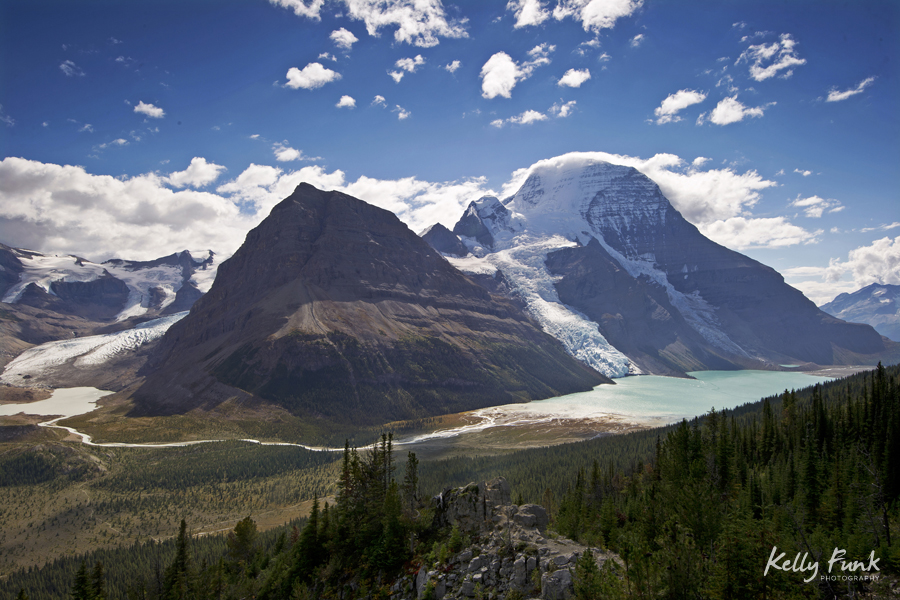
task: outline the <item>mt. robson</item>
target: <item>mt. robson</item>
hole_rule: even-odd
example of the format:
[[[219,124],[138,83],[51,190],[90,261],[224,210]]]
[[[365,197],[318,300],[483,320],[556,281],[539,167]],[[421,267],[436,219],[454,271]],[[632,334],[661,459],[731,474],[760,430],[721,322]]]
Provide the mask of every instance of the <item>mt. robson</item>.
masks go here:
[[[680,375],[695,369],[776,368],[780,365],[813,363],[820,365],[868,363],[888,352],[895,352],[894,345],[868,326],[846,323],[823,312],[772,269],[709,240],[679,214],[653,181],[631,167],[616,165],[585,156],[569,155],[534,164],[521,188],[510,198],[483,197],[471,203],[450,234],[442,225],[430,228],[423,236],[453,264],[491,289],[502,289],[525,304],[529,313],[574,356],[611,377],[642,373]]]

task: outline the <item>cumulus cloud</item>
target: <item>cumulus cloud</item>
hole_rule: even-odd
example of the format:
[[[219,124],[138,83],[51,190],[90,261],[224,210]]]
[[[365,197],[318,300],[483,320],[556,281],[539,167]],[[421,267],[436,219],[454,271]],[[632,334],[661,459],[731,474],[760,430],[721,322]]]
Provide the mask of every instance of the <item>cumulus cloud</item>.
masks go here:
[[[738,250],[757,248],[773,248],[818,242],[818,236],[822,234],[822,230],[811,232],[788,222],[785,217],[759,218],[734,217],[727,219],[697,226],[702,233],[711,239],[730,248]]]
[[[560,0],[553,12],[554,19],[561,20],[568,18],[572,18],[581,22],[584,30],[596,32],[609,28],[613,28],[618,19],[630,16],[642,6],[644,0]]]
[[[128,141],[122,138],[118,138],[109,142],[103,143],[95,147],[95,149],[105,149],[109,147],[119,147],[128,145],[129,143]]]
[[[630,40],[630,46],[634,48],[638,47],[642,44],[645,39],[645,34],[639,34],[635,36]]]
[[[562,78],[559,79],[558,86],[565,86],[575,88],[580,87],[583,83],[591,78],[591,75],[589,69],[578,70],[573,68],[566,71]]]
[[[69,77],[84,76],[85,74],[83,70],[79,67],[71,60],[66,60],[59,65],[60,70],[62,70],[65,75]]]
[[[329,38],[340,48],[346,50],[350,50],[353,44],[358,41],[358,38],[351,32],[345,28],[341,27],[342,28],[332,31]]]
[[[94,131],[92,124],[88,123],[86,123],[77,131],[82,132],[86,132],[93,133]]]
[[[346,15],[365,24],[367,32],[370,36],[378,37],[382,27],[396,27],[394,34],[395,41],[412,44],[421,47],[432,47],[438,44],[440,37],[453,38],[464,38],[468,36],[465,27],[466,20],[455,21],[447,18],[441,0],[417,0],[413,2],[406,0],[339,0],[346,10]],[[269,0],[272,4],[293,10],[296,15],[318,21],[325,0]]]
[[[566,118],[572,113],[577,101],[573,100],[565,103],[561,101],[551,106],[549,112],[558,118]]]
[[[395,62],[395,67],[399,70],[395,71],[389,71],[388,74],[393,78],[396,83],[400,82],[406,73],[415,73],[419,66],[424,64],[425,60],[420,54],[413,58],[406,58],[400,59]]]
[[[660,106],[655,109],[654,113],[657,117],[656,123],[659,124],[681,121],[681,117],[677,113],[691,105],[703,102],[707,96],[705,93],[693,90],[684,89],[670,95],[664,99]]]
[[[514,28],[519,28],[539,25],[550,18],[551,14],[540,0],[510,0],[507,5],[507,10],[513,11],[516,19]]]
[[[847,260],[831,259],[826,272],[826,279],[830,281],[837,281],[846,274],[851,275],[857,287],[861,287],[874,283],[900,285],[900,236],[894,238],[886,237],[874,241],[868,246],[860,247],[850,251]]]
[[[82,167],[64,166],[10,157],[0,161],[0,239],[12,245],[46,252],[73,253],[98,261],[114,257],[145,261],[185,248],[210,248],[224,260],[242,244],[248,230],[255,226],[302,181],[323,189],[343,191],[396,214],[416,232],[439,221],[451,228],[472,198],[497,193],[487,187],[484,177],[445,182],[426,182],[413,177],[391,180],[361,177],[351,183],[340,170],[329,172],[317,165],[289,171],[270,166],[251,164],[235,178],[217,187],[215,192],[170,189],[167,178],[153,173],[121,178],[87,173]]]
[[[386,106],[386,99],[382,96],[380,95],[376,95],[373,100],[371,104],[377,106],[382,106],[382,107]]]
[[[744,62],[749,64],[750,76],[757,81],[763,81],[777,75],[783,70],[779,77],[788,78],[793,74],[793,68],[807,63],[806,59],[799,58],[796,48],[797,42],[788,34],[782,34],[778,42],[767,44],[752,45],[742,53],[735,63],[735,66]]]
[[[811,175],[813,171],[806,170],[802,170],[795,168],[793,173],[797,173],[803,175],[801,176],[807,177]]]
[[[343,95],[335,106],[339,108],[355,108],[356,104],[355,99],[348,95]]]
[[[825,199],[815,195],[807,198],[802,198],[798,195],[796,199],[791,202],[790,206],[799,207],[803,209],[805,216],[812,218],[820,218],[826,210],[830,213],[839,212],[845,208],[839,201],[832,199]]]
[[[330,54],[326,52],[323,52],[318,55],[319,60],[320,59],[329,60],[337,62],[337,57],[334,55]]]
[[[528,52],[532,60],[519,64],[504,52],[498,52],[491,56],[483,66],[480,75],[482,79],[482,97],[490,99],[500,96],[510,99],[512,90],[518,82],[530,77],[535,68],[550,63],[549,53],[555,50],[555,46],[544,43],[537,46]]]
[[[721,100],[709,115],[707,120],[717,125],[721,126],[741,121],[748,117],[763,117],[764,110],[775,104],[775,102],[756,107],[747,107],[734,96]],[[706,113],[702,113],[697,121],[698,125],[702,124],[706,118]]]
[[[287,140],[273,144],[273,153],[277,161],[282,162],[288,162],[298,160],[317,160],[319,157],[309,157],[303,155],[302,151],[290,147]]]
[[[411,112],[396,104],[395,107],[392,111],[398,113],[398,120],[405,120],[411,116]]]
[[[875,77],[869,77],[858,84],[856,88],[852,88],[844,91],[839,91],[835,88],[830,89],[826,100],[828,102],[836,102],[845,100],[853,96],[861,93],[875,81]]]
[[[197,188],[206,186],[215,181],[226,168],[223,166],[210,163],[203,157],[194,157],[191,161],[190,165],[183,171],[173,172],[164,180],[175,188],[192,187]]]
[[[300,88],[307,89],[315,89],[321,87],[330,82],[341,79],[341,75],[335,71],[331,70],[316,62],[307,64],[302,70],[292,66],[288,71],[286,76],[288,81],[285,85],[294,89]]]
[[[526,125],[537,122],[546,120],[549,118],[544,114],[534,110],[527,110],[519,115],[509,118],[509,123]]]
[[[324,0],[269,0],[272,4],[293,10],[296,15],[302,17],[310,18],[314,20],[320,20],[320,12],[324,4]]]
[[[133,108],[135,113],[143,114],[152,118],[162,118],[166,115],[163,109],[152,104],[141,101]]]
[[[450,63],[444,66],[445,70],[451,73],[453,73],[460,68],[461,64],[460,60],[455,60]]]

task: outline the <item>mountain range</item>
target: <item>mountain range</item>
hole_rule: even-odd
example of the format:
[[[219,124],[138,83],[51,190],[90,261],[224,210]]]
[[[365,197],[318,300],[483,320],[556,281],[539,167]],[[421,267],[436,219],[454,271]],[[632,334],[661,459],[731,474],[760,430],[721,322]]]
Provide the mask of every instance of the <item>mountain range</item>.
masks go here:
[[[685,376],[693,370],[812,368],[823,365],[896,362],[900,347],[866,324],[850,323],[823,312],[770,268],[707,239],[674,208],[656,184],[636,170],[573,154],[534,164],[517,193],[507,198],[483,197],[470,203],[452,229],[438,223],[418,236],[391,213],[347,195],[302,184],[254,228],[234,255],[217,266],[212,254],[199,261],[186,251],[148,262],[114,260],[98,264],[73,256],[53,256],[0,245],[0,339],[10,362],[2,381],[16,385],[97,385],[102,382],[129,403],[131,416],[160,416],[209,411],[221,406],[274,406],[321,431],[340,431],[582,391],[631,373]]]

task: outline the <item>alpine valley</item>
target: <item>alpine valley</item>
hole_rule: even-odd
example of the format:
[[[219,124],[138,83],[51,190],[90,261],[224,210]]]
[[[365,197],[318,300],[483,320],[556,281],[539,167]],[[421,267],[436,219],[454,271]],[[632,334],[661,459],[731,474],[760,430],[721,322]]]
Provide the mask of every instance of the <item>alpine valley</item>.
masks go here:
[[[148,262],[114,260],[99,264],[0,245],[0,333],[3,343],[5,395],[22,388],[88,385],[118,392],[103,401],[107,408],[79,424],[105,427],[105,436],[124,437],[128,422],[159,425],[176,416],[193,423],[231,423],[223,430],[228,438],[252,433],[272,439],[288,437],[310,443],[379,430],[386,423],[415,420],[588,390],[622,376],[648,374],[688,377],[687,371],[747,369],[774,370],[897,362],[900,346],[865,324],[847,322],[823,312],[772,269],[709,240],[679,214],[654,182],[634,169],[574,154],[536,163],[513,197],[473,199],[451,231],[438,223],[418,237],[393,214],[346,195],[302,184],[254,229],[234,255],[217,265],[211,252],[199,261],[186,251]]]

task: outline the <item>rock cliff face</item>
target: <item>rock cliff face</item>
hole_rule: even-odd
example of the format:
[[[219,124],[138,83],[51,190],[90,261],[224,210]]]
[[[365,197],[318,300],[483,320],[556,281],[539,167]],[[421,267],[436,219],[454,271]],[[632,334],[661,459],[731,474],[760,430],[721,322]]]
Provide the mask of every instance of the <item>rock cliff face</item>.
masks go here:
[[[874,283],[850,294],[842,293],[830,302],[820,307],[822,311],[842,320],[857,323],[864,323],[870,325],[880,334],[889,338],[894,341],[900,341],[900,285],[880,284]]]
[[[509,485],[502,477],[493,480],[446,491],[432,500],[437,525],[447,527],[457,526],[463,536],[476,541],[449,557],[446,563],[422,565],[414,580],[402,580],[395,585],[391,598],[406,600],[422,599],[430,587],[436,600],[476,598],[478,591],[500,599],[516,591],[524,598],[540,598],[546,600],[564,600],[574,597],[572,573],[578,560],[589,548],[567,539],[548,534],[548,515],[542,506],[531,504],[518,506],[511,503]],[[600,568],[611,559],[616,565],[622,562],[616,555],[595,548],[590,551]]]
[[[607,379],[569,357],[563,348],[510,302],[495,297],[454,268],[392,214],[339,192],[323,192],[303,183],[248,235],[236,254],[220,266],[213,288],[193,306],[190,315],[168,330],[147,370],[147,380],[134,396],[141,414],[169,414],[217,404],[231,397],[255,397],[277,403],[297,415],[307,416],[327,427],[331,424],[373,425],[389,421],[458,411],[585,390]]]
[[[814,363],[822,365],[873,362],[898,352],[869,326],[843,322],[823,312],[772,269],[708,239],[680,215],[651,180],[632,168],[570,155],[535,165],[517,193],[504,201],[488,197],[472,202],[453,230],[479,260],[454,261],[461,269],[483,272],[486,264],[500,271],[542,326],[565,344],[571,353],[611,376],[642,372],[676,374],[698,369],[776,368],[783,363]]]

